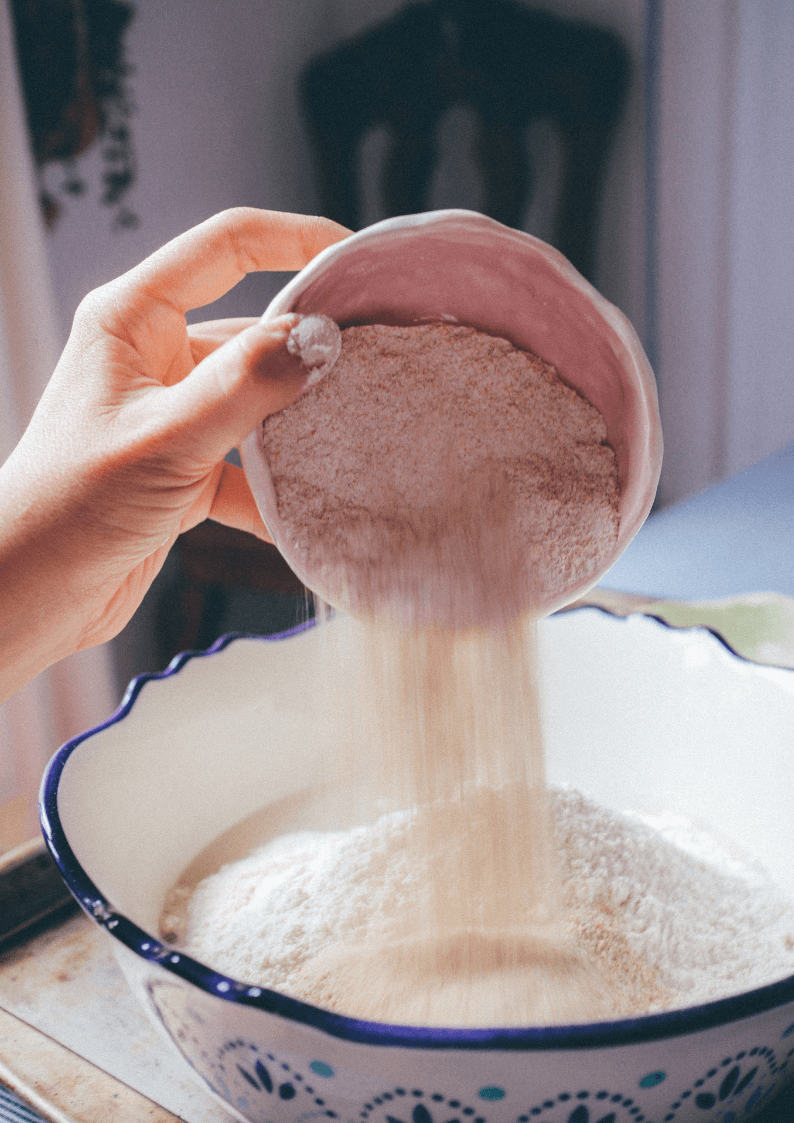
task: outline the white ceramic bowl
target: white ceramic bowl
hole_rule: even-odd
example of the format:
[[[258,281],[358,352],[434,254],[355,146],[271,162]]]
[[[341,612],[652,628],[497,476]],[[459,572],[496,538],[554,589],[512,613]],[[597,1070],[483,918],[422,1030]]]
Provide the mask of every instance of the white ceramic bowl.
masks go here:
[[[608,440],[615,454],[620,490],[618,541],[597,574],[547,598],[538,608],[550,613],[584,594],[619,557],[647,516],[655,495],[661,466],[662,442],[655,380],[638,337],[624,315],[598,293],[557,250],[529,234],[512,229],[474,211],[446,210],[388,219],[363,230],[319,253],[272,301],[265,314],[271,318],[287,312],[326,313],[342,327],[370,323],[410,325],[430,321],[458,322],[501,337],[553,364],[562,379],[598,408],[606,423]],[[269,467],[258,428],[244,441],[241,451],[244,469],[264,521],[281,553],[304,583],[328,602],[345,609],[343,590],[324,586],[321,576],[308,570],[279,515]]]
[[[80,905],[108,932],[130,984],[172,1048],[182,1055],[209,1091],[251,1123],[285,1123],[326,1118],[367,1123],[720,1123],[750,1120],[794,1074],[794,978],[699,1007],[610,1023],[549,1028],[458,1030],[393,1027],[345,1018],[217,973],[162,944],[156,934],[165,893],[191,859],[222,831],[320,780],[327,771],[331,737],[321,683],[329,666],[328,643],[349,644],[357,626],[339,617],[325,628],[307,627],[278,640],[227,637],[205,654],[179,656],[164,673],[134,680],[119,710],[106,724],[66,744],[51,762],[42,789],[42,825],[51,851]],[[648,616],[617,619],[592,609],[574,611],[540,623],[550,781],[569,782],[608,806],[652,813],[670,809],[705,821],[765,864],[783,888],[794,896],[794,674],[744,663],[706,630],[673,631]]]

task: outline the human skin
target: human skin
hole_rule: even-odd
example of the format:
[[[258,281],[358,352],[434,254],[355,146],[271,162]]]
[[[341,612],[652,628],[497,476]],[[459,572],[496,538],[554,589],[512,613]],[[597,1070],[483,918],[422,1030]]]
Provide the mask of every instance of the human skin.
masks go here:
[[[287,314],[267,324],[254,319],[216,321],[188,327],[184,313],[216,300],[252,270],[299,270],[323,248],[347,236],[349,231],[326,219],[241,208],[225,211],[173,240],[126,274],[89,294],[78,308],[67,345],[22,439],[0,470],[0,702],[60,658],[114,637],[133,615],[179,534],[208,518],[270,540],[241,470],[223,459],[265,417],[285,407],[306,388],[306,368],[286,351],[287,336],[299,317]]]

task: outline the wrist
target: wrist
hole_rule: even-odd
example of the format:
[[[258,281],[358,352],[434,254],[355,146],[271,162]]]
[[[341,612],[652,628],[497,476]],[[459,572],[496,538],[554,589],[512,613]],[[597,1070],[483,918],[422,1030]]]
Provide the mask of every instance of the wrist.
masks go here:
[[[82,621],[79,611],[80,600],[68,578],[56,539],[47,529],[47,521],[22,489],[18,487],[14,463],[10,459],[0,469],[0,703],[6,699],[48,667],[78,648]]]

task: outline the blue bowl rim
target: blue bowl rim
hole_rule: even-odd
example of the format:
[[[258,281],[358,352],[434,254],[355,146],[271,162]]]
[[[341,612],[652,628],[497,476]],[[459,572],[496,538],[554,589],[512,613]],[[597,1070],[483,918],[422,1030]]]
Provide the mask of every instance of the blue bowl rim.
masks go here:
[[[57,809],[58,782],[69,758],[81,743],[128,716],[145,684],[177,675],[189,661],[217,654],[239,638],[273,643],[299,634],[316,625],[313,619],[280,633],[264,637],[235,632],[224,635],[205,651],[187,651],[176,656],[164,671],[138,675],[130,683],[117,710],[106,721],[66,742],[52,757],[42,780],[38,809],[45,842],[69,890],[89,917],[132,952],[219,999],[258,1009],[309,1026],[339,1039],[361,1044],[429,1049],[525,1051],[580,1050],[637,1044],[688,1035],[745,1019],[794,1002],[794,975],[739,995],[681,1009],[606,1022],[545,1027],[473,1028],[413,1027],[370,1022],[335,1014],[267,988],[246,984],[217,972],[155,938],[117,911],[82,869],[67,840]],[[653,614],[637,613],[672,631],[706,632],[742,663],[751,663],[735,651],[717,631],[709,626],[675,627]],[[583,605],[565,611],[594,610],[619,620],[629,620],[600,606]]]

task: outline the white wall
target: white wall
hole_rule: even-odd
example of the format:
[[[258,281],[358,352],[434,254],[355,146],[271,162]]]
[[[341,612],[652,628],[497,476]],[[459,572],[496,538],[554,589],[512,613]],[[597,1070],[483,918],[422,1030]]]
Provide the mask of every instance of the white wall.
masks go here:
[[[704,487],[724,473],[724,417],[728,297],[728,191],[731,158],[732,68],[735,36],[730,3],[717,0],[693,5],[689,0],[661,0],[658,142],[655,171],[657,179],[657,344],[656,363],[665,438],[665,457],[661,487],[661,498],[667,503]]]
[[[666,447],[661,494],[668,503],[743,469],[794,438],[794,66],[794,7],[789,0],[714,0],[693,5],[689,0],[654,0],[661,5],[660,142],[658,156],[658,371]]]
[[[322,46],[324,21],[317,19],[315,0],[236,0],[232,6],[220,0],[137,0],[135,19],[127,36],[128,57],[134,69],[130,82],[137,107],[132,123],[138,162],[137,183],[127,198],[142,222],[136,231],[111,231],[111,214],[97,203],[102,156],[94,150],[79,162],[92,188],[82,199],[68,201],[50,243],[63,331],[67,330],[74,308],[87,291],[130,267],[168,239],[223,208],[239,204],[303,211],[315,209],[309,157],[302,139],[293,90],[295,74],[303,57]],[[271,292],[280,286],[253,277],[244,283],[228,314],[260,314]]]
[[[108,211],[96,203],[102,159],[92,152],[79,163],[92,180],[92,190],[79,200],[68,200],[62,219],[50,239],[62,329],[65,334],[76,304],[87,291],[131,266],[169,238],[224,207],[240,204],[309,212],[317,209],[308,147],[301,131],[294,84],[301,64],[313,54],[357,32],[403,6],[403,0],[236,0],[232,7],[221,0],[137,0],[136,17],[128,35],[128,55],[136,71],[130,80],[138,110],[132,121],[138,158],[138,180],[128,199],[142,220],[138,231],[112,233]],[[644,149],[641,68],[643,0],[549,0],[545,7],[560,14],[590,18],[617,28],[636,53],[638,78],[618,142],[606,194],[599,286],[642,328],[643,316]],[[469,122],[457,114],[447,130],[433,205],[476,205],[477,183],[464,148]],[[276,278],[246,279],[238,293],[222,302],[216,314],[256,314],[281,284]],[[542,197],[530,216],[542,237],[548,224]],[[49,174],[49,182],[58,182],[58,171]],[[544,136],[539,132],[541,161]]]
[[[729,405],[726,415],[725,468],[728,473],[744,467],[794,438],[794,4],[789,0],[745,0],[739,5],[735,87],[736,114],[733,137],[733,172],[730,209],[731,271],[729,330]]]

